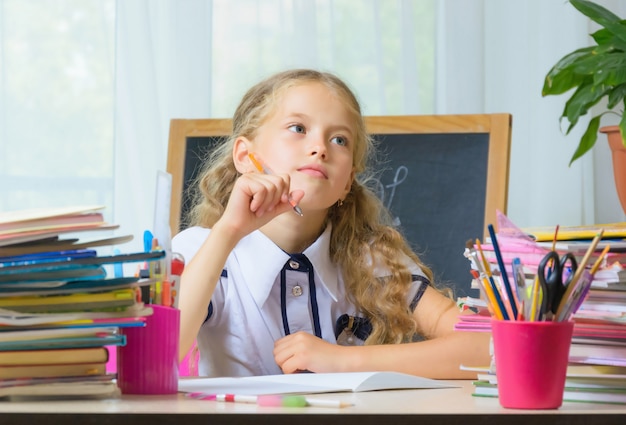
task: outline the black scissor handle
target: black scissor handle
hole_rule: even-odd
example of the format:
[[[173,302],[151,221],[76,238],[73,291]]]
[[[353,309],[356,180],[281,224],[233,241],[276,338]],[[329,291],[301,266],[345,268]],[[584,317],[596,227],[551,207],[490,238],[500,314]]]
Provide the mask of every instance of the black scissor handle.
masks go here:
[[[564,273],[568,268],[571,268],[571,271],[569,275],[566,279],[561,279],[565,288],[572,279],[578,268],[578,264],[575,256],[570,252],[568,252],[560,259],[559,264],[561,273]]]

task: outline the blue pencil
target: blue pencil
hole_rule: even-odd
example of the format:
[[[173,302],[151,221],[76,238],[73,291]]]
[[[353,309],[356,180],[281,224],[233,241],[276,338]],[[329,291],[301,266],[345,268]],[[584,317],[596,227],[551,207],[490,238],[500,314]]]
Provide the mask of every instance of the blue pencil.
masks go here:
[[[489,224],[488,228],[494,250],[503,281],[504,287],[508,296],[511,307],[512,312],[514,317],[518,317],[517,309],[514,298],[511,286],[508,277],[505,266],[499,247],[493,225]]]

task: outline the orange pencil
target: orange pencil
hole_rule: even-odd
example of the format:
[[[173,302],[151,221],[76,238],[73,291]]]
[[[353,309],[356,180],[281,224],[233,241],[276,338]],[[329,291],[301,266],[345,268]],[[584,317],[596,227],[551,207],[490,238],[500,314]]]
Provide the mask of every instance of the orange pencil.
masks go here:
[[[479,239],[477,238],[475,242],[479,252],[483,265],[485,272],[487,276],[491,276],[491,270],[487,260],[482,249],[482,247]]]
[[[508,310],[502,299],[501,293],[494,279],[492,274],[491,269],[485,256],[479,239],[476,239],[476,244],[485,269],[485,273],[486,273],[489,285],[484,284],[492,289],[492,293],[499,308],[498,309],[503,319],[508,321],[510,317],[511,319],[510,313],[513,314],[509,306]],[[512,319],[515,320],[514,316]]]

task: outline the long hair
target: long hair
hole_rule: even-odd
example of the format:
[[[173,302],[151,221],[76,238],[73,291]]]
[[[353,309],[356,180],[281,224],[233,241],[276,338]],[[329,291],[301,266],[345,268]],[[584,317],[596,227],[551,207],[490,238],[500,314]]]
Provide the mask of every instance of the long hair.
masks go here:
[[[367,184],[370,174],[366,167],[375,149],[374,141],[367,133],[358,100],[348,86],[333,74],[304,69],[297,69],[279,73],[255,85],[245,94],[234,115],[232,135],[211,152],[197,181],[197,189],[194,205],[190,213],[190,224],[211,228],[223,213],[238,175],[232,156],[234,141],[239,137],[254,139],[256,131],[275,109],[281,95],[287,88],[306,83],[314,82],[323,84],[335,93],[353,117],[356,131],[353,159],[355,178],[348,194],[341,206],[336,204],[329,208],[327,222],[332,223],[332,235],[330,245],[330,259],[341,268],[349,298],[372,323],[372,331],[365,344],[397,343],[410,341],[419,332],[409,307],[408,292],[412,285],[411,274],[403,260],[408,257],[421,267],[426,276],[432,281],[432,273],[410,248],[404,237],[392,226],[389,214],[380,200]],[[375,278],[374,269],[383,268],[390,273],[383,279]]]

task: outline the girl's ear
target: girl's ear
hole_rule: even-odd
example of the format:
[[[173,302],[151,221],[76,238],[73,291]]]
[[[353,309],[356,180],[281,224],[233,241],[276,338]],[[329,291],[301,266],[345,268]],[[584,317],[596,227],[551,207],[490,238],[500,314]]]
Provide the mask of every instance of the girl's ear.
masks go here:
[[[351,172],[349,180],[348,180],[345,189],[344,187],[345,192],[345,196],[344,197],[350,192],[352,184],[354,180],[355,176],[355,172],[354,167],[353,167]]]
[[[235,140],[233,148],[233,160],[235,167],[239,173],[243,174],[249,172],[254,171],[254,167],[251,163],[248,154],[250,151],[250,147],[251,143],[246,137],[240,137]]]

